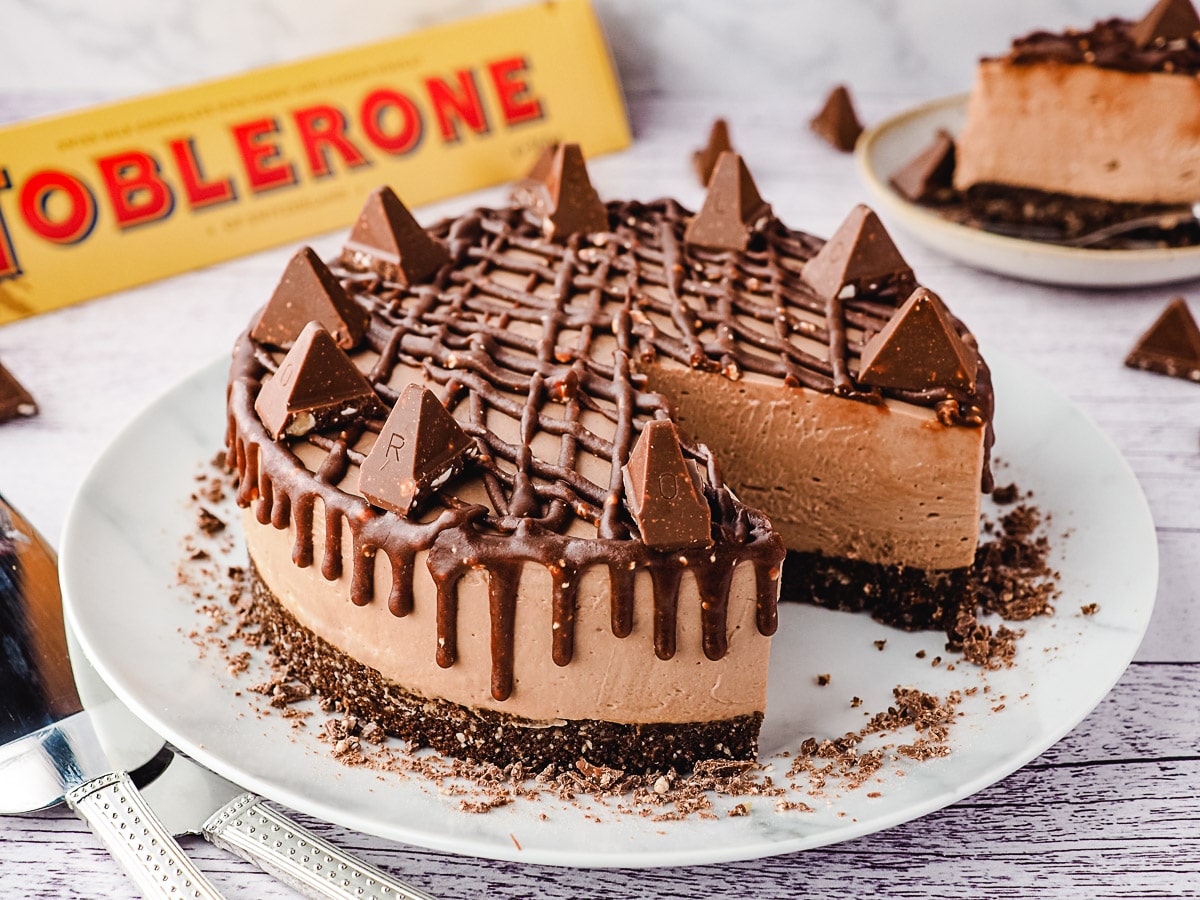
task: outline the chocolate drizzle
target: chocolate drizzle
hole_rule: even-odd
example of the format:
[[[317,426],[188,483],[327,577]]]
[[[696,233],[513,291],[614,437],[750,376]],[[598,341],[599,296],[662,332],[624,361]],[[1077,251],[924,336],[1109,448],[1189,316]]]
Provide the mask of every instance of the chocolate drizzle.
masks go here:
[[[373,354],[368,377],[383,400],[392,406],[415,369],[479,447],[474,491],[443,487],[420,519],[404,519],[344,490],[382,422],[363,421],[343,431],[310,434],[293,446],[271,440],[253,411],[254,399],[278,358],[243,335],[235,348],[229,395],[228,460],[241,473],[237,501],[275,528],[295,527],[294,563],[302,568],[317,563],[325,579],[338,579],[348,559],[350,602],[373,603],[376,556],[384,554],[392,573],[388,610],[400,618],[413,612],[413,580],[421,553],[437,590],[437,663],[449,667],[457,660],[458,582],[476,569],[488,578],[492,661],[491,696],[504,701],[513,691],[514,618],[525,564],[544,567],[552,579],[553,661],[568,666],[574,654],[577,590],[586,571],[607,568],[611,591],[610,628],[617,638],[632,634],[634,586],[639,570],[650,577],[655,655],[669,660],[676,652],[680,588],[685,569],[698,589],[704,655],[715,661],[727,653],[729,594],[736,567],[748,562],[755,572],[757,629],[771,635],[777,626],[776,595],[784,546],[764,517],[733,499],[706,447],[684,441],[683,456],[705,473],[704,496],[712,515],[713,546],[659,552],[639,540],[627,507],[621,470],[644,424],[667,413],[665,398],[649,390],[638,366],[657,357],[735,377],[754,371],[786,383],[831,393],[867,340],[887,323],[902,297],[886,289],[842,300],[837,323],[826,321],[827,302],[806,286],[799,272],[823,242],[770,220],[745,252],[703,250],[681,240],[691,213],[674,202],[608,204],[612,232],[573,235],[563,243],[548,242],[520,208],[480,210],[429,229],[449,249],[452,261],[424,284],[407,287],[370,273],[334,268],[349,293],[371,313],[366,342]],[[876,402],[885,395],[935,409],[945,425],[990,426],[990,388],[983,363],[975,392],[952,389],[907,392],[873,389],[852,394]],[[319,499],[326,538],[321,560],[314,560],[313,525]],[[294,452],[305,444],[327,455],[312,469]],[[352,544],[343,554],[343,529]],[[832,362],[819,348],[834,347]]]

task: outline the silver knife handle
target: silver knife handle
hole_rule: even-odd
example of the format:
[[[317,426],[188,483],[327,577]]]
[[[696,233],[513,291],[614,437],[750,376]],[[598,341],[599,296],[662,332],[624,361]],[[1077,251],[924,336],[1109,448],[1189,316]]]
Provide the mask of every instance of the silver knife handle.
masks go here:
[[[266,805],[265,801],[251,793],[244,793],[214,814],[203,826],[202,833],[212,843],[251,862],[302,894],[315,900],[393,900],[435,900],[430,894],[400,882],[376,867],[364,863]]]
[[[125,773],[111,773],[92,780],[70,791],[65,798],[71,808],[87,822],[91,829],[137,885],[143,897],[152,900],[167,898],[178,900],[222,900],[222,896],[184,853],[170,833],[164,827]]]

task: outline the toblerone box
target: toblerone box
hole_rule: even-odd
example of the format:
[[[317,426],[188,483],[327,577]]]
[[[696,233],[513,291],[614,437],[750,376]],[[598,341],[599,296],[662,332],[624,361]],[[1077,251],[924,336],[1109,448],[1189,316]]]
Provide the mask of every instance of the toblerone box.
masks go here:
[[[523,176],[546,143],[575,140],[589,156],[624,148],[631,140],[619,89],[598,24],[586,0],[558,0],[447,25],[358,48],[149,96],[0,128],[0,323],[347,225],[355,219],[370,189],[389,183],[409,207]]]

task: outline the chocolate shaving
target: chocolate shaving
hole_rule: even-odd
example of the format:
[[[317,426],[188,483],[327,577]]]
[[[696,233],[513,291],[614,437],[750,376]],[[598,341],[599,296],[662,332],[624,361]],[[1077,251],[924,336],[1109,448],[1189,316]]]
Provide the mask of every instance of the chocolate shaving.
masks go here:
[[[351,300],[325,264],[310,247],[305,246],[296,252],[290,260],[273,294],[251,329],[251,337],[261,343],[282,349],[290,348],[304,327],[311,321],[318,321],[343,349],[352,349],[360,343],[366,326],[367,316],[364,310]]]
[[[730,141],[727,122],[723,118],[718,118],[713,122],[706,146],[694,152],[692,156],[693,165],[702,186],[707,186],[709,182],[718,159],[723,152],[734,150]]]
[[[854,109],[848,89],[843,85],[838,85],[831,91],[822,108],[810,122],[811,129],[835,148],[844,152],[852,152],[863,129]]]
[[[447,483],[461,472],[474,444],[432,391],[417,384],[409,384],[403,390],[360,469],[359,490],[373,504],[406,516],[436,489]]]
[[[820,251],[803,266],[803,278],[818,295],[825,298],[838,297],[847,286],[853,286],[856,296],[866,290],[878,290],[884,285],[894,283],[900,286],[915,285],[912,270],[903,258],[876,214],[864,205],[860,204],[855,207]]]
[[[0,364],[0,423],[18,417],[29,417],[37,414],[38,408],[34,399],[22,385]]]
[[[1200,382],[1200,330],[1185,300],[1180,296],[1171,300],[1154,323],[1140,338],[1125,360],[1126,366]]]
[[[265,382],[253,406],[268,432],[276,441],[286,434],[294,436],[363,419],[372,415],[382,415],[383,407],[371,386],[330,334],[318,322],[309,322],[279,365],[273,377]]]
[[[861,367],[856,379],[860,384],[898,389],[919,390],[942,387],[974,391],[977,357],[960,337],[943,303],[936,294],[922,287],[917,288],[884,328],[866,344],[861,359]]]
[[[1200,18],[1190,0],[1159,0],[1146,16],[1132,28],[1131,37],[1138,48],[1144,49],[1152,45],[1161,45],[1174,41],[1191,39],[1200,29]]]
[[[623,471],[627,502],[645,544],[659,551],[709,546],[712,542],[710,511],[701,486],[698,473],[685,462],[674,423],[664,419],[650,422],[642,432]]]
[[[763,201],[749,172],[740,156],[727,150],[719,155],[708,183],[708,189],[702,209],[690,222],[685,233],[685,242],[690,245],[712,249],[742,251],[746,249],[753,234],[762,228],[771,215],[770,207]]]
[[[343,249],[342,261],[348,268],[372,271],[389,280],[408,286],[425,281],[439,269],[451,260],[446,248],[423,229],[390,187],[381,186],[370,194]]]

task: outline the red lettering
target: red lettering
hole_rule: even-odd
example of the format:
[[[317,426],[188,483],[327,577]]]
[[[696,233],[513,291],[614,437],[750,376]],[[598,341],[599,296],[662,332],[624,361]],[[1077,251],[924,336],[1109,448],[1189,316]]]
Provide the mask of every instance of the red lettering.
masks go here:
[[[108,193],[116,222],[119,228],[124,229],[159,220],[171,214],[174,204],[173,192],[160,176],[160,168],[156,159],[144,152],[132,151],[97,159],[97,165]]]
[[[423,132],[423,124],[420,112],[414,102],[403,94],[388,89],[380,89],[369,93],[363,102],[360,113],[360,123],[364,134],[373,145],[389,154],[404,155],[419,146]],[[392,119],[392,112],[399,116],[399,127],[394,130],[385,130],[385,118]]]
[[[528,64],[523,57],[513,57],[489,64],[488,69],[498,98],[505,123],[509,126],[543,118],[543,111],[540,101],[531,95],[530,88],[525,78]]]
[[[293,117],[307,157],[309,168],[315,178],[333,174],[330,162],[330,150],[336,152],[348,168],[354,168],[370,164],[361,152],[346,136],[347,118],[341,110],[331,105],[319,105],[294,112]]]
[[[174,140],[169,144],[183,188],[192,209],[200,209],[235,200],[237,195],[231,177],[216,181],[206,181],[192,138]]]
[[[265,139],[279,132],[279,124],[275,119],[266,118],[231,127],[233,136],[244,166],[251,189],[255,194],[295,184],[298,180],[293,164],[281,160],[282,151],[278,142]]]
[[[21,190],[19,205],[23,218],[30,229],[44,239],[58,244],[74,244],[86,238],[94,226],[97,218],[97,206],[91,191],[83,182],[67,173],[54,170],[43,170],[30,177]],[[65,212],[52,210],[51,206],[60,206],[57,197],[64,199],[67,205]]]
[[[458,125],[460,121],[478,134],[485,134],[490,131],[473,73],[469,68],[455,73],[458,85],[457,91],[440,78],[427,78],[425,83],[439,127],[441,137],[444,143],[453,143],[460,140]]]
[[[18,276],[22,273],[3,215],[0,209],[0,280]],[[0,191],[8,190],[12,186],[7,170],[0,168]]]

